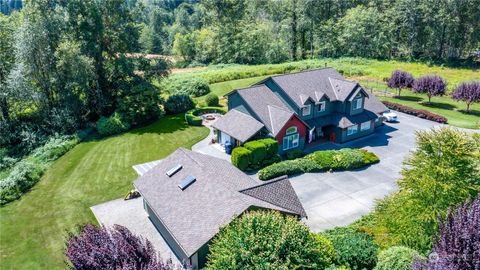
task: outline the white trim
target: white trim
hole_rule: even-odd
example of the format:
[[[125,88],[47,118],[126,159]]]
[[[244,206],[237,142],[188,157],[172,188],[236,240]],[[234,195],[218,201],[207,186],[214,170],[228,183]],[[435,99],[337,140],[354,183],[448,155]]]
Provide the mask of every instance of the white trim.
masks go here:
[[[307,116],[311,114],[311,105],[309,104],[302,107],[302,116]],[[308,109],[308,113],[307,113],[303,110]]]
[[[316,111],[321,112],[325,112],[326,110],[326,101],[322,101],[318,102],[318,110]],[[322,110],[319,109],[322,108]]]
[[[283,138],[283,142],[282,146],[283,150],[287,150],[298,147],[299,143],[299,134],[298,133],[294,134],[288,135]]]
[[[358,131],[358,125],[353,125],[355,126],[351,126],[347,128],[347,136],[349,136],[357,133]]]
[[[361,122],[360,129],[362,131],[369,130],[371,127],[371,121],[367,121],[362,123]]]
[[[356,98],[358,99],[354,99],[353,102],[353,110],[357,110],[362,108],[363,100],[363,98]]]

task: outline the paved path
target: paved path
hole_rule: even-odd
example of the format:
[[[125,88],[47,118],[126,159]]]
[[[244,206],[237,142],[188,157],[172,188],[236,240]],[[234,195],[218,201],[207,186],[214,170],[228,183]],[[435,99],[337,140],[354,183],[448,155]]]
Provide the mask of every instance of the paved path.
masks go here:
[[[398,113],[400,122],[387,124],[377,129],[376,133],[367,137],[340,146],[343,147],[362,148],[373,152],[379,156],[381,162],[359,170],[328,173],[309,173],[291,177],[291,182],[299,197],[308,215],[307,224],[313,231],[320,231],[338,226],[343,226],[351,223],[372,210],[376,200],[381,198],[397,189],[396,181],[400,176],[402,162],[411,150],[415,149],[415,131],[429,129],[441,124],[400,113]],[[339,145],[329,143],[317,147],[324,149],[340,148]]]
[[[206,138],[192,146],[192,151],[193,151],[205,154],[229,161],[230,163],[230,155],[226,154],[223,150],[220,149],[220,145],[218,144],[212,144],[211,142],[214,137],[213,129],[212,129],[211,125],[215,120],[208,122],[204,121],[204,126],[210,129],[210,133],[209,134]],[[221,117],[221,115],[216,115],[216,117]]]

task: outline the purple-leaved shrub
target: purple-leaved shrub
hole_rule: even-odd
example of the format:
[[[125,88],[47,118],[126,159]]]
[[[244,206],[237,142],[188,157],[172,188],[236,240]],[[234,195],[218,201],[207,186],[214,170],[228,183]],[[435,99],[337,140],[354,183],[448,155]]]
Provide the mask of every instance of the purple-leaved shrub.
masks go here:
[[[416,259],[412,268],[414,270],[480,270],[480,197],[478,197],[472,202],[468,202],[453,210],[449,210],[445,221],[440,223],[439,236],[435,244],[432,254],[428,260]]]

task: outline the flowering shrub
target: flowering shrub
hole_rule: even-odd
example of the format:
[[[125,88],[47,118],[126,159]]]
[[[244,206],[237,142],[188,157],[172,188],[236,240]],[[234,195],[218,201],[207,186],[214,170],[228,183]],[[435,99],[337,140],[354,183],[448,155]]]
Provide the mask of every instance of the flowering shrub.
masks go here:
[[[433,121],[440,123],[447,123],[448,119],[447,118],[440,115],[435,114],[425,110],[416,109],[403,105],[400,104],[387,101],[383,101],[384,104],[390,109],[394,110],[408,114],[413,115],[417,117]]]
[[[89,224],[84,227],[79,235],[70,234],[65,253],[75,269],[149,269],[166,270],[175,269],[170,259],[166,262],[161,261],[151,243],[147,240],[134,235],[125,227],[118,225],[114,225],[113,229],[108,230],[104,227],[99,228]]]

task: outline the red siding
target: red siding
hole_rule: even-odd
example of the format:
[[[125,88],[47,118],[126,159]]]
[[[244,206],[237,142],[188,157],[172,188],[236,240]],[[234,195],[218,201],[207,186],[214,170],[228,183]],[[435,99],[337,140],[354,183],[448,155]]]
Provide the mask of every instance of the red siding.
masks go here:
[[[276,137],[276,139],[279,143],[281,146],[283,143],[283,139],[286,134],[285,134],[287,129],[293,126],[296,126],[299,134],[299,139],[306,139],[306,135],[307,129],[306,125],[295,115],[293,115],[291,119],[286,123],[282,129],[278,134]]]

